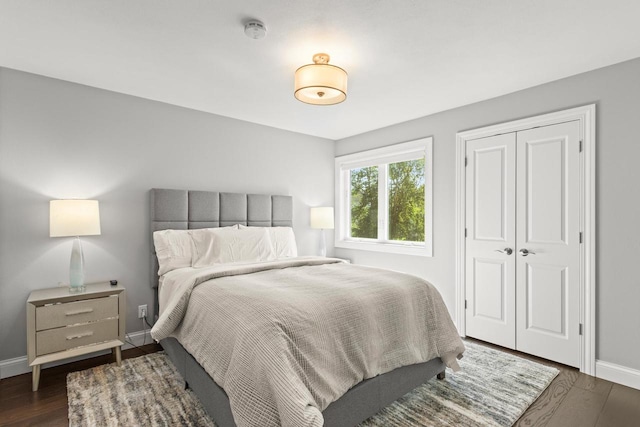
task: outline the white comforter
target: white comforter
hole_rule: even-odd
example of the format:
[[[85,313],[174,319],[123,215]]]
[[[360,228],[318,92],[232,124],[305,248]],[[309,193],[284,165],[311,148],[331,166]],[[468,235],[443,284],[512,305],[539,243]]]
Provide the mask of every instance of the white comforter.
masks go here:
[[[167,274],[164,279],[162,314],[150,333],[158,341],[173,334],[227,393],[237,426],[323,426],[321,411],[359,382],[402,366],[424,362],[439,356],[451,368],[458,370],[456,359],[465,350],[438,291],[429,283],[417,277],[396,272],[347,264],[335,259],[312,257],[302,257],[287,260],[241,265],[225,265],[202,269],[186,269]]]

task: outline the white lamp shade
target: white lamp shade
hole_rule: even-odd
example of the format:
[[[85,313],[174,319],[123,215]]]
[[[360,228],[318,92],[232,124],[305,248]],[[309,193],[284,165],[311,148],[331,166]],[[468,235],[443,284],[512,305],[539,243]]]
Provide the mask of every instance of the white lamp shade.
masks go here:
[[[97,200],[50,200],[50,237],[101,235],[99,209],[99,204]]]
[[[299,100],[308,104],[323,105],[332,105],[342,102],[346,99],[347,85],[347,73],[342,69],[333,65],[323,64],[310,64],[299,68],[295,74],[295,97]]]
[[[333,207],[313,207],[310,211],[310,222],[311,228],[318,229],[334,229],[334,211]]]

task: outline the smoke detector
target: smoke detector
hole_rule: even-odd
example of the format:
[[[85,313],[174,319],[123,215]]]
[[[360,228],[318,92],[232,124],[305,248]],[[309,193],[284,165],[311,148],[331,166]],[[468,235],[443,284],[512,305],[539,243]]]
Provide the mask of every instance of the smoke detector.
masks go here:
[[[261,39],[265,37],[267,30],[266,26],[262,22],[255,20],[246,23],[244,27],[244,31],[246,36],[253,39]]]

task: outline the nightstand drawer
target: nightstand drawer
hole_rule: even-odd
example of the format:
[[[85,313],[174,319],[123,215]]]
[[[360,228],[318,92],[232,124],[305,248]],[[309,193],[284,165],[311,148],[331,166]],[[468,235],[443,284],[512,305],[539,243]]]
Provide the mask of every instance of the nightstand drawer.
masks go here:
[[[56,352],[87,345],[118,339],[118,319],[113,318],[92,323],[46,330],[42,331],[36,333],[36,352],[37,356]]]
[[[118,296],[91,299],[80,301],[36,307],[36,330],[39,331],[70,325],[105,319],[118,316]]]

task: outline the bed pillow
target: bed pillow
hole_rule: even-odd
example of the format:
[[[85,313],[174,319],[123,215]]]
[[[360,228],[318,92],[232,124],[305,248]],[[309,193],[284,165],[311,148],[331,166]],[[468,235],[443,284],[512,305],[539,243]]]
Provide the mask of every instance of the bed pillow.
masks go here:
[[[231,229],[222,228],[218,229],[208,229],[203,232],[193,232],[191,236],[194,246],[193,267],[204,267],[219,264],[237,262],[243,262],[266,261],[275,259],[275,255],[269,234],[265,229],[251,228]]]
[[[292,227],[249,227],[239,224],[238,228],[261,228],[267,230],[271,239],[276,259],[291,257],[296,257],[298,256],[296,240]]]
[[[194,247],[192,233],[196,233],[203,232],[207,230],[219,230],[223,228],[214,228],[210,229],[182,230],[171,229],[155,231],[153,235],[155,250],[159,266],[158,275],[161,276],[170,271],[180,268],[191,267],[193,263]],[[225,229],[237,229],[239,224],[227,227],[222,227]]]
[[[266,229],[270,235],[276,257],[276,258],[297,257],[298,255],[295,235],[291,227],[270,227]]]
[[[153,239],[159,266],[158,275],[161,276],[170,271],[180,268],[191,267],[192,261],[192,239],[188,230],[161,230],[153,232]]]

